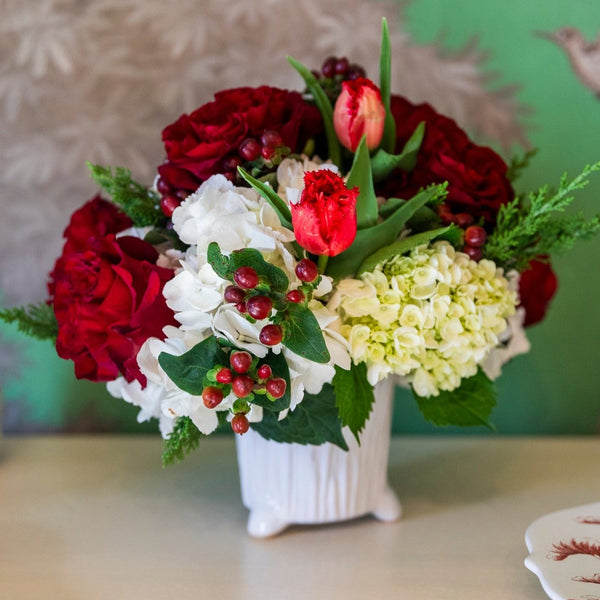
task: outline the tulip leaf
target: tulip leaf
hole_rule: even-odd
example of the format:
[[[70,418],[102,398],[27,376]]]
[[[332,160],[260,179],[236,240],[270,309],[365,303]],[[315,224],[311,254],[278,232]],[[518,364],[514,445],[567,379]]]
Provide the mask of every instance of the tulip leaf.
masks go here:
[[[352,245],[346,250],[335,257],[331,257],[328,263],[326,274],[336,279],[354,274],[365,259],[381,248],[394,242],[408,221],[416,211],[439,195],[445,192],[445,186],[441,184],[432,186],[422,191],[413,198],[403,203],[388,219],[370,228],[359,230]]]
[[[340,143],[335,132],[333,121],[333,109],[329,99],[319,82],[310,70],[292,57],[288,55],[287,60],[303,79],[309,92],[311,93],[323,119],[328,146],[330,160],[342,170],[342,159]]]
[[[209,371],[217,364],[228,364],[228,359],[215,337],[210,336],[180,356],[173,355],[163,352],[158,357],[159,364],[173,382],[183,391],[196,396],[200,396],[204,388],[204,379]]]
[[[374,400],[373,388],[367,380],[367,368],[365,362],[357,365],[352,364],[351,370],[342,370],[339,366],[335,366],[336,372],[332,382],[335,391],[336,403],[341,421],[343,426],[348,426],[359,444],[359,435],[362,431],[371,411]]]
[[[271,368],[273,373],[273,377],[285,379],[286,385],[286,389],[282,397],[272,400],[265,395],[255,393],[252,403],[262,407],[266,410],[275,412],[279,412],[288,408],[291,400],[291,390],[290,377],[288,365],[286,360],[282,353],[276,354],[269,352],[266,357],[260,359],[260,364],[268,364]]]
[[[357,276],[365,272],[373,270],[375,266],[395,256],[404,254],[407,252],[420,245],[426,244],[433,239],[443,235],[450,230],[452,226],[447,226],[441,228],[416,234],[402,239],[381,248],[364,260],[357,271]]]
[[[407,172],[412,170],[415,166],[417,161],[417,155],[422,143],[425,131],[425,122],[423,121],[417,126],[400,154],[394,155],[387,152],[383,149],[378,150],[376,154],[371,159],[371,165],[374,181],[379,182],[385,180],[394,169],[399,168]]]
[[[327,363],[330,359],[330,355],[317,319],[310,309],[299,304],[289,303],[284,315],[283,325],[284,329],[284,337],[282,342],[288,349],[302,357],[317,363]]]
[[[238,166],[238,171],[242,178],[253,188],[270,204],[277,214],[282,225],[288,229],[293,230],[292,223],[292,219],[290,210],[284,201],[279,196],[271,186],[255,178],[242,168]]]
[[[251,428],[267,439],[283,443],[295,443],[305,445],[320,445],[326,442],[334,444],[347,452],[348,448],[342,432],[342,426],[335,403],[335,397],[332,385],[325,384],[320,392],[316,395],[305,393],[302,401],[282,420],[278,420],[278,416],[274,413],[265,411],[262,421],[251,423]]]
[[[381,144],[381,148],[391,155],[395,151],[396,137],[396,126],[394,118],[391,112],[391,45],[387,21],[384,17],[382,20],[382,35],[380,61],[380,88],[382,99],[385,109],[385,119],[384,130]]]
[[[357,226],[359,230],[373,226],[377,222],[378,214],[378,209],[377,200],[373,184],[369,152],[366,142],[366,136],[363,136],[356,151],[352,167],[348,175],[347,182],[347,187],[351,189],[356,186],[359,187],[359,192],[356,209],[357,215]]]

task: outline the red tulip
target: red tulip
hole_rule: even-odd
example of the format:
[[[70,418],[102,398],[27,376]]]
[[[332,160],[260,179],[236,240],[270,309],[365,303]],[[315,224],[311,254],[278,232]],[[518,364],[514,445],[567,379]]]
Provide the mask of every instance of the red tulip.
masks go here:
[[[304,178],[305,187],[298,203],[291,204],[292,222],[296,239],[301,246],[312,254],[334,256],[342,252],[350,246],[355,239],[357,228],[356,203],[359,188],[348,189],[340,176],[329,170],[323,169],[305,173]]]
[[[385,119],[385,108],[382,102],[380,91],[373,82],[365,78],[359,78],[355,80],[343,81],[342,90],[335,104],[333,119],[336,133],[342,145],[354,152],[358,146],[363,136],[366,135],[367,147],[371,150],[377,147],[381,141],[383,134]]]

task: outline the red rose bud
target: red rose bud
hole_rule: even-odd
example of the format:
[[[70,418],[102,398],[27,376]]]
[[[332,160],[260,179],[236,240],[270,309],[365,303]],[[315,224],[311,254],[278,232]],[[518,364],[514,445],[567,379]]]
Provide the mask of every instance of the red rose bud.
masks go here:
[[[385,108],[382,101],[380,92],[373,82],[365,78],[360,78],[349,81],[343,81],[342,90],[335,104],[333,119],[336,133],[342,145],[354,153],[362,138],[365,134],[367,147],[371,150],[377,147],[382,139],[385,120]]]
[[[540,256],[543,260],[532,260],[528,268],[521,273],[519,284],[519,290],[520,304],[525,310],[525,315],[524,326],[527,327],[537,323],[543,320],[545,316],[551,300],[556,292],[558,285],[558,281],[556,276],[547,260],[548,256]]]
[[[305,173],[304,178],[305,187],[299,202],[291,205],[292,223],[297,242],[310,253],[321,255],[336,256],[348,248],[355,239],[357,228],[356,204],[359,188],[348,189],[340,176],[329,170],[323,169]]]

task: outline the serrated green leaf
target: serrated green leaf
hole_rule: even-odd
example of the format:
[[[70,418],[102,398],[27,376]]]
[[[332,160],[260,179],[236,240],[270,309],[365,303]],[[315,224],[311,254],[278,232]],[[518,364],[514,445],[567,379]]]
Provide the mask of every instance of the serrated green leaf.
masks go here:
[[[217,364],[228,364],[227,356],[223,351],[215,338],[211,336],[196,345],[184,354],[177,356],[162,352],[158,358],[160,365],[174,383],[182,390],[196,396],[201,396],[204,387],[203,381],[208,372]]]
[[[362,431],[371,411],[374,400],[373,389],[367,379],[367,368],[365,362],[357,365],[353,364],[348,371],[336,366],[336,373],[332,382],[335,393],[335,403],[343,426],[348,426],[359,444],[359,435]]]
[[[336,279],[352,275],[356,272],[365,259],[381,248],[390,244],[396,239],[412,215],[420,208],[430,201],[444,189],[444,185],[439,186],[432,186],[421,192],[410,200],[403,203],[389,218],[375,226],[358,231],[353,244],[346,250],[340,254],[329,259],[326,274]]]
[[[268,364],[271,368],[273,373],[273,377],[282,378],[286,381],[286,391],[282,397],[273,401],[263,395],[256,395],[252,403],[262,407],[266,410],[277,413],[288,408],[291,400],[291,385],[288,364],[283,354],[276,354],[269,352],[266,357],[260,360],[260,364]]]
[[[390,154],[394,152],[396,140],[396,126],[395,121],[391,112],[391,45],[388,27],[385,16],[382,20],[382,36],[380,58],[380,88],[382,99],[385,109],[385,121],[381,147]]]
[[[396,155],[390,153],[383,149],[378,150],[376,154],[371,157],[371,165],[373,176],[373,180],[377,183],[385,180],[394,169],[399,168],[407,172],[411,171],[416,165],[418,153],[422,143],[425,131],[425,122],[421,122],[417,127],[405,145],[401,153]]]
[[[318,81],[309,69],[293,58],[288,55],[287,60],[303,79],[319,110],[323,119],[328,146],[328,155],[330,159],[338,168],[342,169],[342,160],[340,144],[334,129],[333,120],[333,108],[329,99]]]
[[[427,244],[429,241],[445,234],[450,230],[451,226],[441,228],[419,233],[402,239],[380,249],[365,259],[359,267],[357,271],[357,275],[373,270],[375,266],[395,256],[404,254],[416,247],[423,244]]]
[[[241,167],[238,167],[238,171],[242,178],[264,198],[272,207],[275,211],[282,225],[288,229],[293,230],[291,213],[288,207],[271,186],[253,177]]]
[[[355,152],[353,164],[347,178],[347,186],[350,190],[355,187],[359,187],[359,194],[357,200],[356,210],[357,216],[357,226],[359,230],[372,226],[377,222],[378,212],[377,198],[375,193],[371,171],[371,166],[368,148],[366,144],[366,136],[363,136]]]
[[[429,421],[438,426],[454,425],[463,427],[483,425],[492,430],[496,430],[489,420],[490,415],[496,404],[497,393],[493,383],[480,368],[475,376],[462,380],[460,387],[451,392],[443,391],[436,397],[420,397],[413,390],[413,394],[424,417]]]
[[[296,443],[304,445],[319,445],[326,442],[334,444],[347,452],[348,448],[342,432],[342,428],[335,402],[335,395],[331,385],[326,384],[318,395],[305,394],[303,400],[280,422],[274,412],[264,412],[262,422],[250,423],[251,427],[265,438],[282,443]]]
[[[327,363],[330,359],[330,355],[325,342],[322,331],[316,318],[310,309],[302,305],[289,303],[285,312],[284,323],[284,334],[283,343],[288,349],[302,357],[317,363]]]
[[[221,253],[219,245],[215,242],[211,242],[208,247],[207,252],[207,260],[217,275],[224,279],[230,279],[232,276],[232,270],[231,270],[229,257]]]

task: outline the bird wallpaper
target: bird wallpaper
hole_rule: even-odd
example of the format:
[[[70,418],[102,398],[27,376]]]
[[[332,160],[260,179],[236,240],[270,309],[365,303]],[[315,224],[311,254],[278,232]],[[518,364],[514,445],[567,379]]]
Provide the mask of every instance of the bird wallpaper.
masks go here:
[[[215,0],[41,0],[34,3],[0,0],[0,207],[0,306],[39,302],[45,298],[47,277],[62,246],[61,236],[72,211],[96,193],[84,162],[128,166],[137,180],[150,184],[164,153],[160,133],[167,124],[211,99],[216,90],[263,83],[300,90],[301,81],[285,60],[287,53],[316,69],[328,55],[346,56],[376,77],[382,15],[388,17],[393,51],[392,89],[416,102],[427,102],[454,119],[480,143],[490,145],[506,159],[539,148],[520,184],[520,189],[534,189],[549,181],[557,184],[563,172],[575,173],[600,158],[600,3],[596,0],[507,0],[502,3],[484,3],[473,0],[295,0],[242,0],[225,3]],[[595,301],[600,296],[599,239],[578,245],[567,258],[558,257],[553,263],[560,287],[545,320],[529,332],[533,350],[506,366],[500,382],[500,397],[493,419],[500,433],[600,433],[600,371],[597,366],[600,314]],[[136,424],[136,409],[110,397],[102,385],[74,380],[72,364],[58,359],[49,343],[24,338],[13,326],[0,324],[0,383],[3,429],[7,433],[40,432],[155,432],[156,424]],[[394,425],[395,433],[445,433],[425,423],[404,391],[397,390]],[[580,196],[579,206],[587,215],[600,211],[600,176]]]

